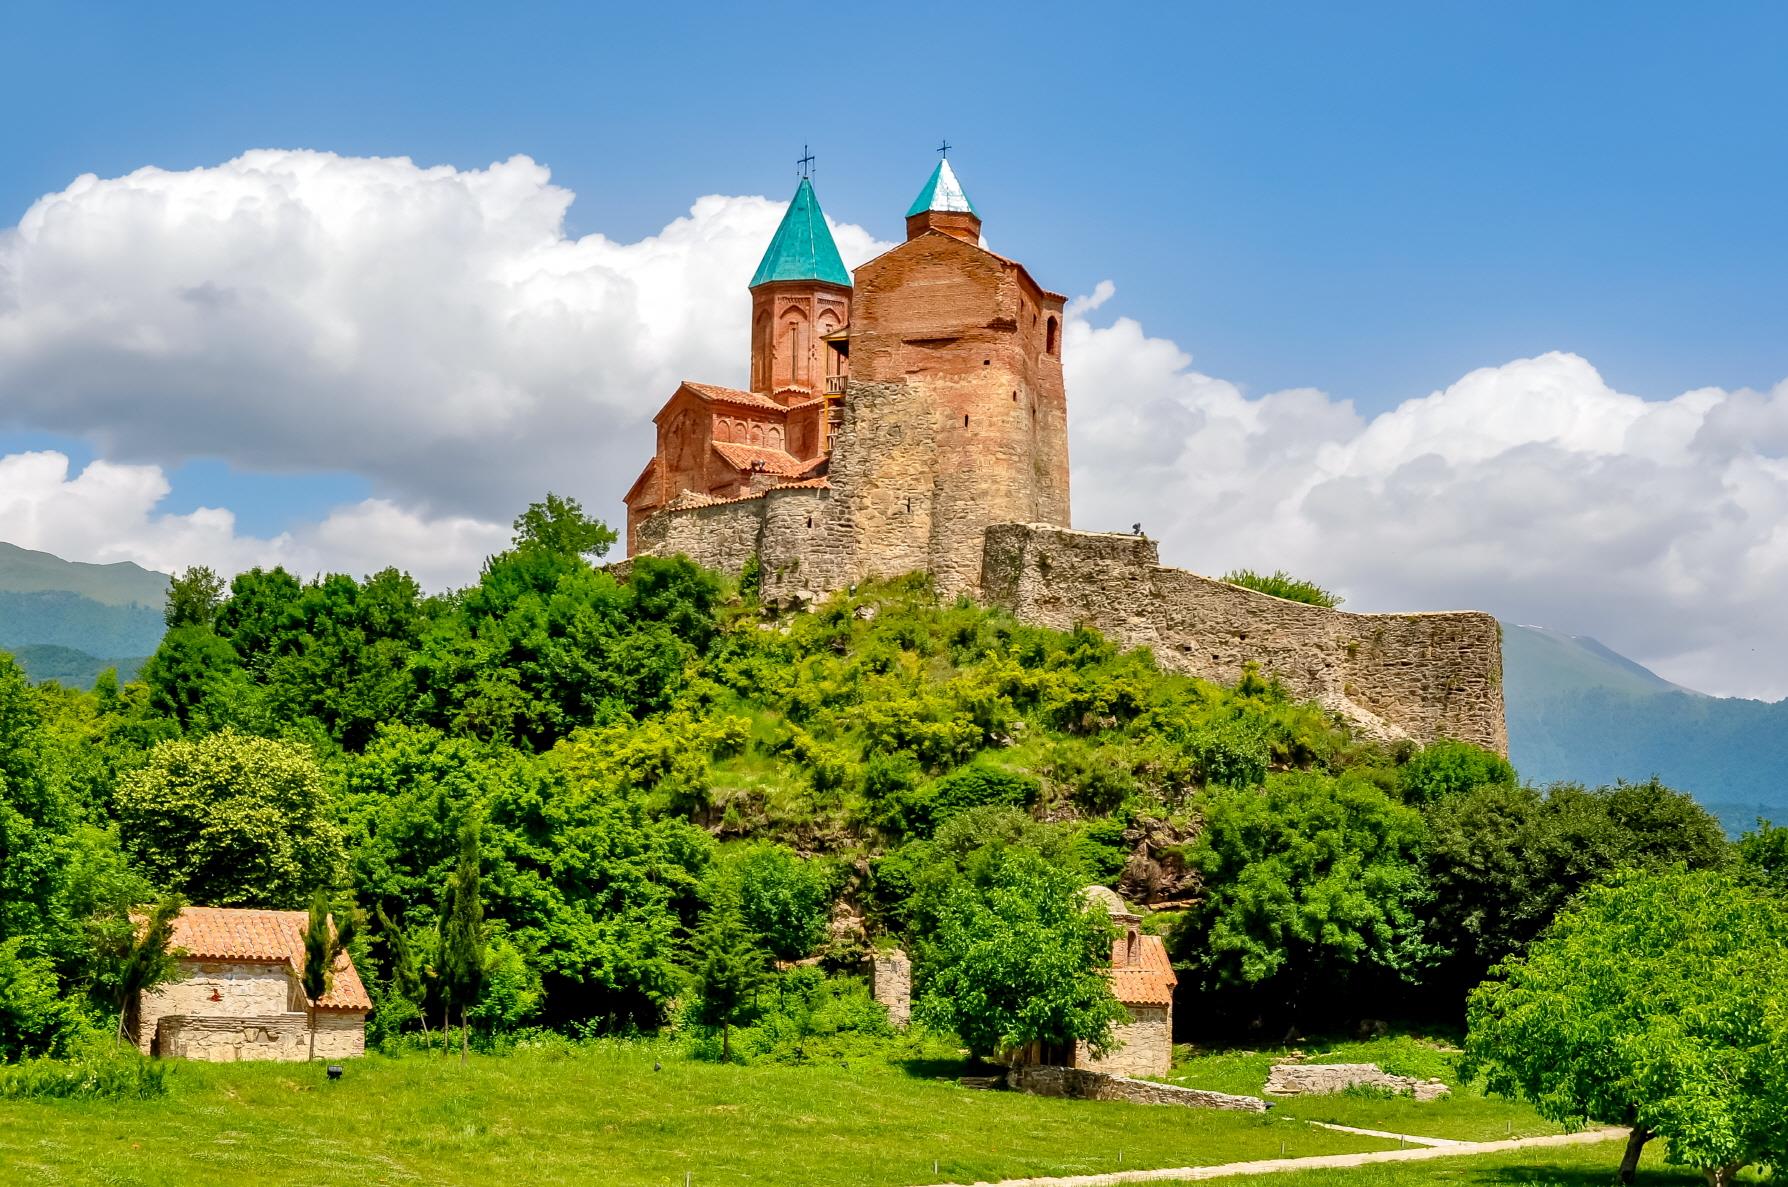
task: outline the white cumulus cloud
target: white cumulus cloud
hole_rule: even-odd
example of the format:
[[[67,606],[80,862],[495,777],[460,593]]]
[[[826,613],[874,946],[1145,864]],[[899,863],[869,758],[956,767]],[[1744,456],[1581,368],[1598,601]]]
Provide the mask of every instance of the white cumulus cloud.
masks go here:
[[[616,502],[649,452],[650,419],[681,377],[741,382],[747,364],[748,278],[785,205],[761,197],[705,197],[658,233],[636,242],[565,235],[564,218],[573,196],[526,156],[472,170],[318,152],[258,150],[215,167],[176,172],[147,168],[113,180],[87,175],[36,202],[0,241],[0,422],[79,436],[112,460],[170,465],[193,456],[223,456],[242,466],[274,470],[345,469],[371,478],[379,495],[463,514],[505,519],[546,488]],[[839,224],[835,238],[850,266],[883,247],[859,227]]]
[[[1484,608],[1507,619],[1591,634],[1692,688],[1772,698],[1788,694],[1788,624],[1778,609],[1788,574],[1788,381],[1767,392],[1700,389],[1660,402],[1612,390],[1588,361],[1555,352],[1474,371],[1445,388],[1370,418],[1316,390],[1292,390],[1250,397],[1234,384],[1199,373],[1175,343],[1148,337],[1136,321],[1120,317],[1106,326],[1071,321],[1064,349],[1070,390],[1076,526],[1122,529],[1139,520],[1160,541],[1164,560],[1212,574],[1234,568],[1287,569],[1337,589],[1361,610]]]

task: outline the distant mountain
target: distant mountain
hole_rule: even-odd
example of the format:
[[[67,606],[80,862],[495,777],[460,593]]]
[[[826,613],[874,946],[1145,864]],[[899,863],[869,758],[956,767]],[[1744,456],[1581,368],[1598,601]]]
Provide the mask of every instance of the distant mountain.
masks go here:
[[[149,570],[130,562],[99,564],[66,561],[51,554],[0,542],[0,592],[18,593],[59,592],[73,593],[107,606],[147,606],[159,611],[163,604],[170,579],[169,575]]]
[[[102,668],[116,664],[134,671],[141,659],[104,659],[99,657],[144,657],[154,652],[164,631],[162,609],[170,577],[127,562],[102,565],[65,561],[50,554],[0,542],[0,648],[15,653],[33,679],[52,679],[87,685]]]
[[[1759,814],[1788,824],[1788,700],[1773,703],[1735,698],[1717,698],[1677,686],[1588,637],[1505,623],[1503,627],[1504,681],[1511,760],[1525,779],[1538,783],[1566,780],[1595,784],[1657,776],[1668,784],[1691,793],[1735,832],[1749,827]]]
[[[32,644],[7,648],[33,683],[54,680],[66,687],[91,688],[101,673],[108,668],[115,669],[121,682],[129,682],[137,676],[147,657],[98,658],[81,651],[61,646]]]

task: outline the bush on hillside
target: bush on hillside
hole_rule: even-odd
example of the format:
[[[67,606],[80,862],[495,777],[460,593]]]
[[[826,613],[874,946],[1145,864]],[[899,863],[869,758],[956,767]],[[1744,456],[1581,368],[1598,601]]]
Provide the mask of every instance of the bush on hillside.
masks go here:
[[[1316,584],[1293,576],[1283,569],[1266,574],[1247,569],[1233,569],[1221,577],[1221,581],[1292,601],[1328,608],[1338,607],[1344,602],[1343,598]]]

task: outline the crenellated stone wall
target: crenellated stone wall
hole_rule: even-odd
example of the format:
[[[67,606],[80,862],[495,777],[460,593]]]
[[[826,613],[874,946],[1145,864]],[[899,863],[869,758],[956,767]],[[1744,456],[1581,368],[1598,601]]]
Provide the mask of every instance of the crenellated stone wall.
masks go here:
[[[1507,754],[1499,627],[1493,616],[1477,612],[1358,614],[1293,602],[1159,565],[1155,542],[1140,536],[1075,531],[1046,525],[1002,524],[987,529],[983,567],[983,596],[1028,622],[1064,630],[1084,622],[1126,646],[1148,647],[1164,667],[1222,683],[1235,684],[1250,664],[1281,681],[1295,697],[1316,700],[1370,737],[1428,742],[1446,736]]]

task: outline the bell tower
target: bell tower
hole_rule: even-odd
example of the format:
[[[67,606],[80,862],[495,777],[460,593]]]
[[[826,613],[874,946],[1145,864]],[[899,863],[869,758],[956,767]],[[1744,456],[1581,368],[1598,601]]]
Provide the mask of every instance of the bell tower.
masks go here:
[[[834,385],[841,388],[846,367],[841,337],[849,321],[851,283],[808,177],[803,176],[778,228],[751,281],[752,309],[750,391],[770,397],[785,406],[826,394],[828,378],[839,377]]]

